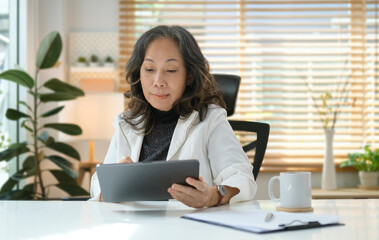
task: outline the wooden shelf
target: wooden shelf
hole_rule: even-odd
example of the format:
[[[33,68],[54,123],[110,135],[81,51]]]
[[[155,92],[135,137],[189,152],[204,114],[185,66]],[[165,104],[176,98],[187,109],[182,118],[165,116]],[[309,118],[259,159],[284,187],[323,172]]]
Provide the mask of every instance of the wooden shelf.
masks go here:
[[[86,72],[84,73],[93,72],[109,72],[111,73],[116,72],[116,68],[114,67],[101,66],[97,67],[81,67],[71,66],[70,69],[71,73],[79,73]]]
[[[323,190],[318,188],[314,188],[313,190],[312,188],[312,198],[315,199],[375,199],[379,198],[379,189],[371,189],[349,188],[339,188],[335,190]]]

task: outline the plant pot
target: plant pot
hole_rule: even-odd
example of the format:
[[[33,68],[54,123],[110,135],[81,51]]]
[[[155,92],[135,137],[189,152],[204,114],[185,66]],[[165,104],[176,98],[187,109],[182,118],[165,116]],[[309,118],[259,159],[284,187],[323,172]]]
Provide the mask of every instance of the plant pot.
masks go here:
[[[99,65],[99,63],[97,62],[90,62],[89,65],[91,67],[98,67]]]
[[[378,184],[378,180],[379,172],[369,172],[359,171],[359,174],[361,186],[377,186]]]
[[[111,68],[115,67],[114,66],[114,63],[112,63],[106,62],[105,64],[104,62],[104,67]]]
[[[75,66],[76,65],[78,67],[87,67],[87,64],[83,62],[76,62]]]

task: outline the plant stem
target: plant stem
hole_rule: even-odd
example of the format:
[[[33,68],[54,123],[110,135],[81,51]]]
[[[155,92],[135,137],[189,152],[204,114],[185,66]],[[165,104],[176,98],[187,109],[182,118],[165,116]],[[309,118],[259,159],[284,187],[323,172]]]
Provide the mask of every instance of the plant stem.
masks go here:
[[[34,185],[35,189],[37,185],[37,180],[39,183],[41,190],[41,194],[43,199],[46,199],[45,189],[43,183],[42,175],[41,171],[40,166],[38,147],[38,142],[37,138],[39,129],[38,128],[38,89],[37,84],[38,86],[38,80],[37,82],[38,77],[39,69],[36,70],[35,79],[35,84],[34,88],[35,94],[33,95],[34,101],[34,121],[33,125],[34,135],[34,151],[35,161],[36,167],[38,171],[38,175],[39,181],[37,179],[36,177]],[[36,189],[35,190],[36,193]]]
[[[315,107],[318,114],[318,116],[319,120],[326,130],[327,128],[328,130],[327,124],[326,126],[325,120],[320,116],[322,116],[319,105],[318,106],[317,101],[314,97],[310,88],[308,84],[307,83],[307,88],[309,93],[310,93],[314,107]]]
[[[340,92],[340,96],[338,96],[338,99],[337,106],[334,112],[333,117],[332,129],[334,129],[339,113],[343,110],[339,109],[342,108],[340,107],[346,104],[347,100],[348,93],[345,92],[347,92],[346,90],[348,82],[348,80],[346,79],[343,85],[342,92],[338,91],[339,94]]]

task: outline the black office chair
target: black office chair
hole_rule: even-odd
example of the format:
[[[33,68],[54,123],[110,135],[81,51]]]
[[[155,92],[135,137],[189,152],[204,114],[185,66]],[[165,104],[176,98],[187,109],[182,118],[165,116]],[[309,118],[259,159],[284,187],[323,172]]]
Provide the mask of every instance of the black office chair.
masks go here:
[[[270,126],[266,123],[247,121],[229,120],[229,122],[234,131],[249,132],[256,133],[256,140],[246,144],[243,146],[243,150],[247,152],[255,148],[254,162],[252,163],[253,167],[253,175],[256,180],[263,161],[268,142],[268,138],[270,130]],[[241,78],[239,76],[227,74],[213,74],[214,77],[220,88],[223,93],[224,99],[227,109],[227,116],[230,116],[234,114]]]

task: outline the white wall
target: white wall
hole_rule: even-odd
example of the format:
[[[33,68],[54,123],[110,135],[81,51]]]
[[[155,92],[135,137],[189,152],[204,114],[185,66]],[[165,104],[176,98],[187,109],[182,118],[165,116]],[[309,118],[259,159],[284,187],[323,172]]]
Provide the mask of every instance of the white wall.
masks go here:
[[[54,76],[67,81],[68,71],[68,32],[90,31],[113,32],[118,31],[118,0],[38,0],[38,36],[39,42],[49,32],[53,30],[59,31],[62,35],[64,47],[61,59],[63,64],[59,69],[52,70],[44,75],[46,79],[50,76]],[[258,192],[255,199],[268,199],[267,187],[269,179],[273,176],[278,175],[278,173],[265,173],[260,173],[257,181],[258,185]],[[339,187],[352,187],[357,186],[358,182],[357,173],[337,173],[338,178],[337,182]],[[100,161],[104,157],[108,146],[108,142],[96,142],[95,153],[95,159]],[[75,144],[76,149],[78,149],[84,162],[88,158],[88,144],[85,142]],[[321,184],[321,173],[312,173],[312,185],[319,188]],[[61,196],[62,192],[54,191],[51,195]],[[83,186],[88,187],[88,175],[85,179]]]
[[[67,13],[68,31],[85,31],[118,32],[118,0],[67,0]]]

